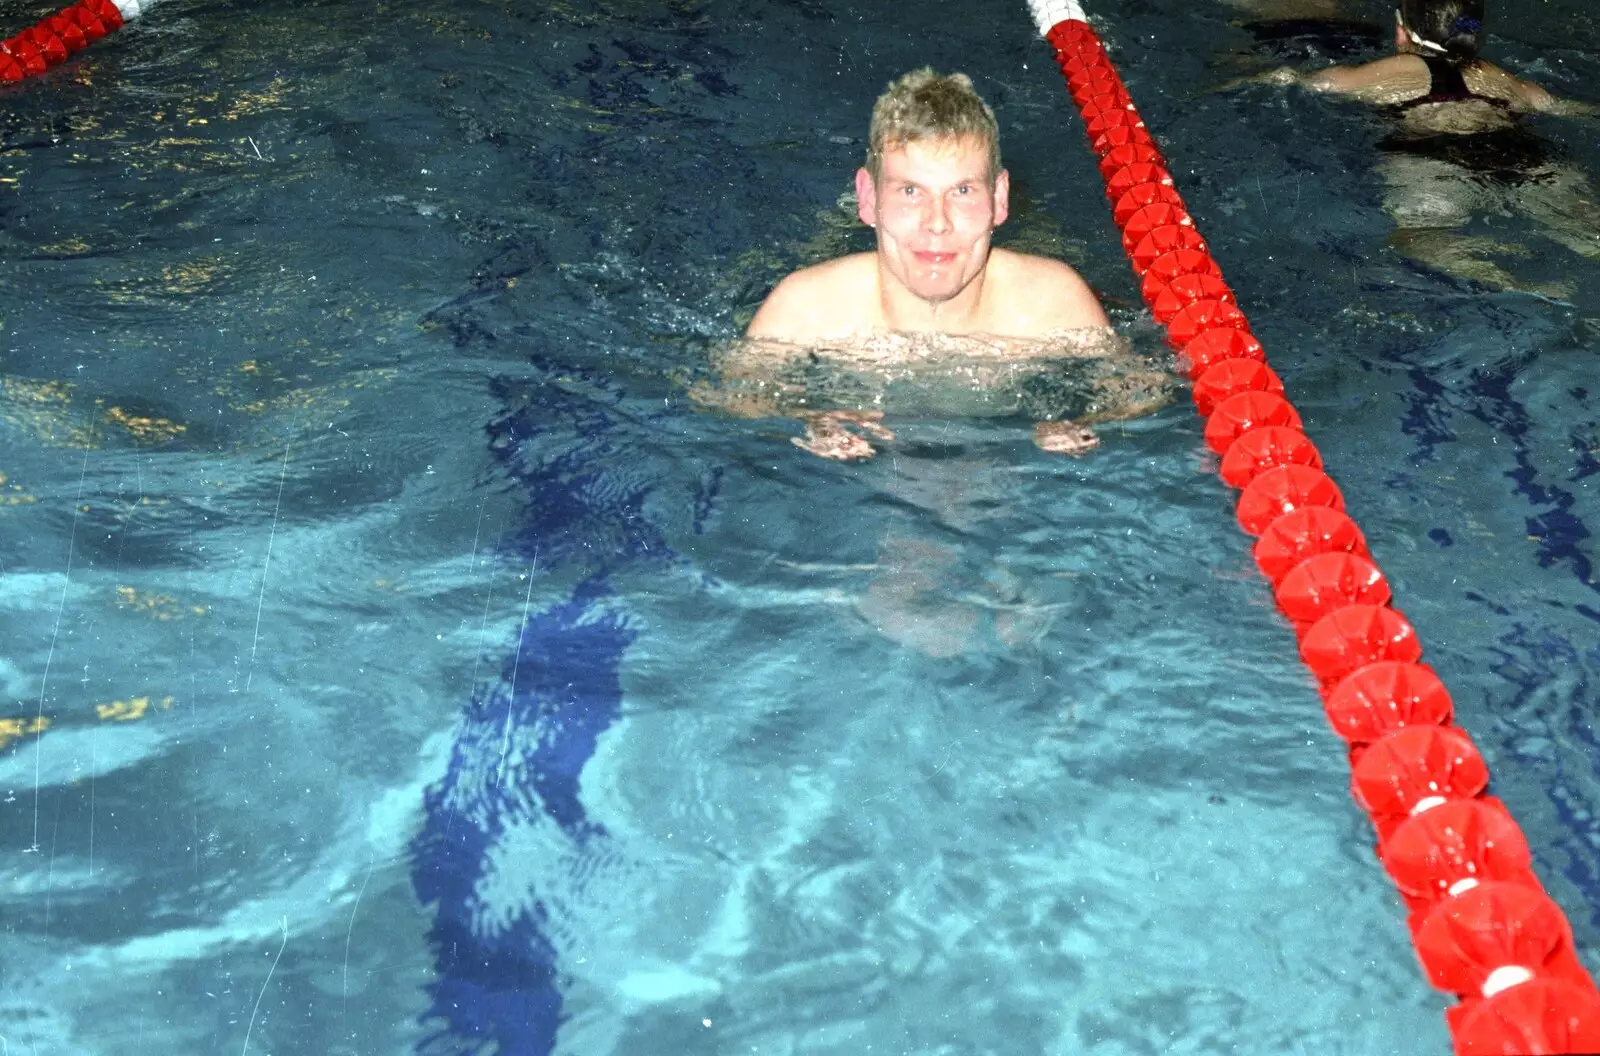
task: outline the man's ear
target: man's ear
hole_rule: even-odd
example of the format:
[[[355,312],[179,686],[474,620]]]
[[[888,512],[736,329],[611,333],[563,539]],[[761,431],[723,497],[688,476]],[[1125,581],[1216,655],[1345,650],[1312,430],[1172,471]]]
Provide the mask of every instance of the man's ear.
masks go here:
[[[1002,170],[996,178],[993,191],[994,218],[992,222],[996,227],[1003,223],[1009,215],[1009,174],[1007,170]]]
[[[859,219],[868,226],[877,227],[877,207],[875,182],[867,169],[863,167],[856,172],[855,183]]]

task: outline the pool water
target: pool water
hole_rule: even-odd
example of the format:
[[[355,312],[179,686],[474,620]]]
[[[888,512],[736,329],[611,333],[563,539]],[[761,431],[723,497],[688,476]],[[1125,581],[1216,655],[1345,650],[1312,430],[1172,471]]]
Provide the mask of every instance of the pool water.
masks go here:
[[[998,111],[1016,196],[1002,243],[1071,260],[1097,288],[1137,350],[1158,355],[1061,79],[1020,4],[848,5],[841,0],[242,4],[169,1],[59,70],[0,94],[0,563],[0,737],[0,1049],[32,1056],[168,1053],[489,1054],[1411,1053],[1448,1051],[1441,997],[1425,986],[1332,735],[1185,403],[1102,431],[1102,448],[1080,461],[1040,454],[1014,417],[894,419],[897,438],[869,463],[837,465],[798,452],[793,422],[702,414],[687,392],[777,279],[797,265],[871,244],[838,203],[861,156],[870,103],[890,78],[921,63],[968,70]],[[1473,232],[1530,248],[1514,269],[1571,287],[1560,299],[1488,291],[1412,265],[1386,248],[1373,115],[1276,89],[1212,90],[1244,69],[1332,54],[1325,40],[1252,34],[1234,7],[1130,1],[1097,5],[1100,27],[1191,208],[1493,771],[1592,970],[1600,966],[1596,570],[1600,265],[1553,244],[1525,217],[1480,215]],[[1600,76],[1600,22],[1575,0],[1498,8],[1491,55],[1559,92],[1583,96]],[[1600,177],[1593,123],[1540,120],[1537,132]],[[9,34],[52,7],[5,2]]]

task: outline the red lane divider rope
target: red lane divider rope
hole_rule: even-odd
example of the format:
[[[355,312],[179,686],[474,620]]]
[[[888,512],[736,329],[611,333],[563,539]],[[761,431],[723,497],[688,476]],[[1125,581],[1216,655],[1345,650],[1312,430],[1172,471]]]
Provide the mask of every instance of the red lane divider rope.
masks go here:
[[[157,0],[80,0],[18,34],[0,42],[0,82],[12,82],[43,73],[139,15]]]
[[[1576,955],[1570,925],[1534,876],[1526,840],[1502,803],[1486,795],[1489,773],[1477,748],[1457,725],[1448,692],[1425,663],[1415,629],[1392,604],[1390,588],[1322,461],[1176,190],[1166,164],[1101,43],[1074,0],[1031,0],[1036,20],[1054,52],[1098,158],[1115,221],[1146,301],[1191,378],[1208,445],[1221,456],[1221,477],[1240,492],[1236,513],[1240,526],[1257,540],[1253,554],[1297,636],[1301,657],[1317,678],[1329,722],[1349,746],[1353,796],[1375,824],[1378,856],[1408,906],[1410,933],[1429,982],[1460,999],[1446,1017],[1459,1056],[1511,1056],[1600,1052],[1600,992]]]

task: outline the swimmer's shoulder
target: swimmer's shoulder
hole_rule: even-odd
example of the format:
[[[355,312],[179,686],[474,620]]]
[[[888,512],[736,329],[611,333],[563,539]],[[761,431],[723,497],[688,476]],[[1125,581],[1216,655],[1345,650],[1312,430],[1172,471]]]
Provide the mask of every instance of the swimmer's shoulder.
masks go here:
[[[747,327],[747,336],[794,342],[818,341],[845,336],[873,329],[877,308],[877,273],[874,253],[860,253],[834,259],[796,271],[782,280],[769,294]]]
[[[1018,337],[1040,337],[1061,331],[1093,327],[1109,327],[1110,323],[1096,295],[1077,271],[1060,260],[996,248],[991,250],[987,288],[997,292],[992,332]]]
[[[1560,103],[1554,96],[1538,84],[1523,79],[1486,60],[1478,59],[1462,69],[1464,83],[1475,96],[1502,101],[1518,111],[1546,112],[1560,109]]]

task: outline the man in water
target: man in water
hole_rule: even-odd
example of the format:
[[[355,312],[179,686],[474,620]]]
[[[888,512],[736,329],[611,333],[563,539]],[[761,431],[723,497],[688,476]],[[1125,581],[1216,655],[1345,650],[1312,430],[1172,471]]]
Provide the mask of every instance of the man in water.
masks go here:
[[[973,335],[972,347],[984,357],[1005,360],[1083,355],[1082,347],[1099,343],[1101,354],[1114,344],[1107,316],[1081,276],[1061,261],[991,247],[991,234],[1009,215],[1009,175],[1001,166],[995,117],[964,74],[938,75],[926,68],[902,76],[876,101],[871,120],[867,159],[854,178],[860,220],[876,230],[877,250],[832,260],[790,274],[771,292],[750,323],[746,336],[753,342],[827,348],[823,355],[856,361],[880,360],[898,337],[908,349],[922,335]],[[800,446],[825,457],[849,459],[871,456],[873,447],[850,427],[889,440],[877,411],[810,411],[800,415],[808,427]],[[1099,443],[1080,417],[1080,421],[1041,421],[1035,425],[1035,441],[1045,450],[1078,455]],[[1150,403],[1100,412],[1095,418],[1125,417],[1152,409]]]

